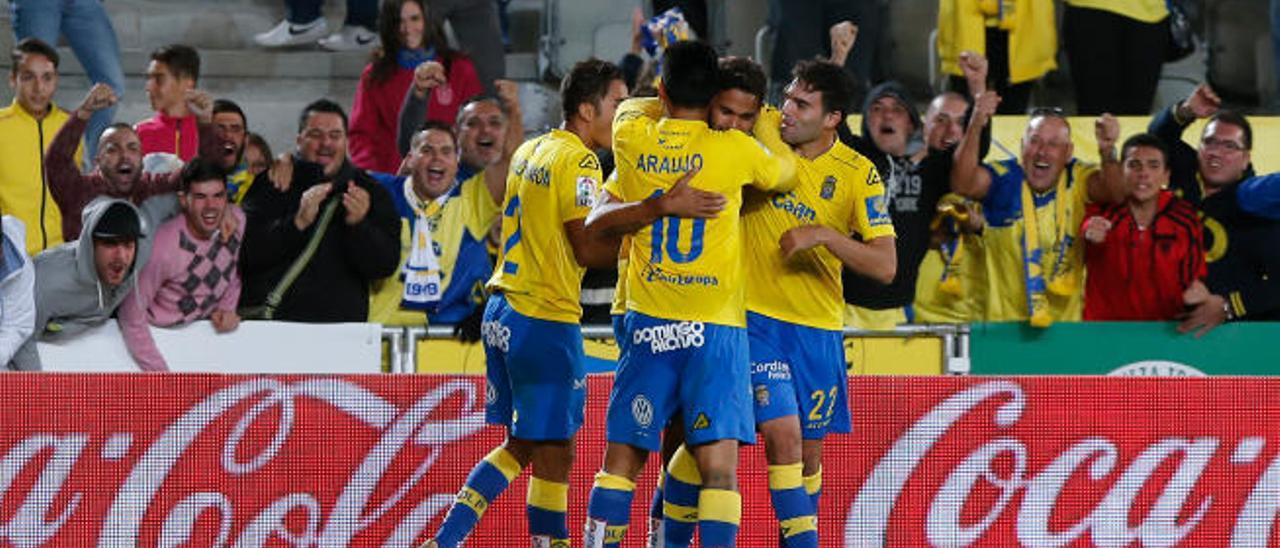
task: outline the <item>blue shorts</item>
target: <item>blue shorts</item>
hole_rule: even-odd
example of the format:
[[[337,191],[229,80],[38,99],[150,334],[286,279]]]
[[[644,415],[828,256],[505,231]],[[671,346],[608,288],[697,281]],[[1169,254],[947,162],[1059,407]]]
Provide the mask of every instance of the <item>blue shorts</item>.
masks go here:
[[[626,343],[618,365],[607,414],[607,440],[653,451],[660,449],[662,429],[674,414],[681,412],[687,444],[694,446],[725,439],[736,439],[745,443],[755,443],[748,365],[746,329],[699,322],[663,320],[628,310],[623,321]]]
[[[844,356],[842,332],[815,328],[778,320],[748,311],[747,320],[755,417],[757,424],[781,417],[799,415],[803,439],[821,439],[828,433],[847,433],[852,430],[847,392],[847,374]]]
[[[486,358],[486,422],[507,426],[512,437],[533,441],[570,439],[583,424],[586,387],[583,344],[580,325],[531,318],[518,313],[499,292],[488,299],[483,318],[482,333]]]
[[[616,343],[619,349],[619,355],[621,355],[625,348],[626,335],[624,318],[625,320],[625,315],[619,314],[611,315],[611,324]]]

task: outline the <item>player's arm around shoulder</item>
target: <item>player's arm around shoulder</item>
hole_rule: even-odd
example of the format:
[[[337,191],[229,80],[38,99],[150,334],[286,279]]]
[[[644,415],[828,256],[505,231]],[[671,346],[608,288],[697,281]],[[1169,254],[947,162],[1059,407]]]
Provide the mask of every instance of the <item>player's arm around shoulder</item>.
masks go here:
[[[687,218],[713,218],[727,206],[728,200],[723,194],[701,190],[690,186],[690,182],[699,174],[700,167],[685,173],[668,191],[654,194],[642,201],[626,202],[621,198],[616,171],[609,179],[599,193],[586,222],[587,230],[609,236],[619,236],[632,233],[649,226],[659,219],[668,216]]]
[[[755,186],[763,190],[775,192],[786,192],[794,189],[798,182],[797,171],[798,155],[782,139],[780,130],[781,120],[781,112],[775,107],[765,106],[760,112],[752,134],[759,143],[749,143],[751,139],[744,139],[741,148],[753,158]],[[747,146],[755,144],[756,147]]]

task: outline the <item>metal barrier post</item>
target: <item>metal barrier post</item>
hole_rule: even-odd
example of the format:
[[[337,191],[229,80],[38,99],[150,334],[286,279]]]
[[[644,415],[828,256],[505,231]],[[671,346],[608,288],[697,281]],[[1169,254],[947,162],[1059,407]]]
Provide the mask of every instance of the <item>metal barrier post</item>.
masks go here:
[[[386,340],[389,345],[389,373],[397,373],[401,372],[403,356],[404,336],[403,329],[399,327],[389,326],[383,326],[381,330],[381,339]]]
[[[420,341],[428,337],[428,327],[409,327],[405,329],[407,343],[405,347],[404,361],[404,373],[416,373],[418,348]]]

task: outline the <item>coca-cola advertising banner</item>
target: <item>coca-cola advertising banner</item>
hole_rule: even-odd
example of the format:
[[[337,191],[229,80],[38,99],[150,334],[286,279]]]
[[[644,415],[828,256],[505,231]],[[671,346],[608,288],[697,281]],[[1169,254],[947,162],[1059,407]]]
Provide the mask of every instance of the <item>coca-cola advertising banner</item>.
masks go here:
[[[458,376],[288,376],[11,374],[1,378],[0,546],[416,546],[437,528],[472,465],[502,439],[502,430],[483,425],[484,379]],[[1231,378],[975,377],[858,377],[849,381],[855,433],[827,439],[820,530],[823,546],[1280,546],[1273,527],[1280,504],[1280,380]],[[603,452],[603,421],[611,378],[591,377],[586,425],[580,434],[570,502],[570,530],[580,531],[590,484]],[[744,499],[741,546],[774,546],[778,539],[767,493],[762,451],[759,445],[743,451],[740,478]],[[483,547],[527,546],[524,505],[526,478],[520,478],[488,511],[468,545]],[[652,461],[639,481],[628,546],[642,545],[656,464]]]

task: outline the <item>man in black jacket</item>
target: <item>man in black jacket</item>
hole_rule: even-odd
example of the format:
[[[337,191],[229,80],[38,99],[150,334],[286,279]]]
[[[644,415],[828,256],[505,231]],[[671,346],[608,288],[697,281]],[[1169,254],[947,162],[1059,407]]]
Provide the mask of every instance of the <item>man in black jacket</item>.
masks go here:
[[[884,182],[895,231],[898,263],[894,280],[887,286],[848,270],[844,270],[844,295],[846,302],[852,305],[847,323],[863,329],[891,329],[894,325],[914,320],[906,312],[914,300],[920,264],[928,250],[931,234],[930,226],[941,198],[950,191],[951,153],[963,134],[970,104],[969,99],[953,92],[942,93],[931,100],[923,121],[904,89],[893,81],[875,86],[868,95],[862,111],[862,136],[857,136],[841,131],[841,139],[875,164]],[[988,63],[980,56],[967,51],[961,64],[974,94],[984,92]],[[918,130],[922,132],[923,145],[912,151],[913,137]],[[990,133],[987,129],[983,134],[981,155],[985,155]]]
[[[1280,253],[1276,252],[1275,242],[1280,241],[1280,223],[1257,197],[1280,185],[1280,175],[1256,176],[1251,164],[1252,128],[1245,116],[1220,108],[1220,100],[1207,85],[1201,85],[1186,99],[1156,115],[1149,126],[1149,132],[1160,138],[1170,149],[1171,190],[1199,207],[1204,227],[1205,258],[1208,265],[1208,276],[1204,284],[1194,284],[1183,297],[1189,311],[1179,328],[1181,332],[1197,331],[1198,337],[1227,320],[1280,320]],[[1194,149],[1182,141],[1182,133],[1196,118],[1210,118],[1204,128],[1199,149]],[[1240,199],[1242,189],[1250,189],[1254,199]]]
[[[389,194],[375,181],[347,160],[347,118],[340,106],[322,98],[305,107],[300,117],[293,177],[288,190],[278,191],[269,180],[257,180],[241,204],[246,216],[245,241],[241,257],[243,285],[240,307],[250,313],[244,317],[307,322],[363,322],[367,320],[370,282],[394,274],[400,254],[400,222]]]

